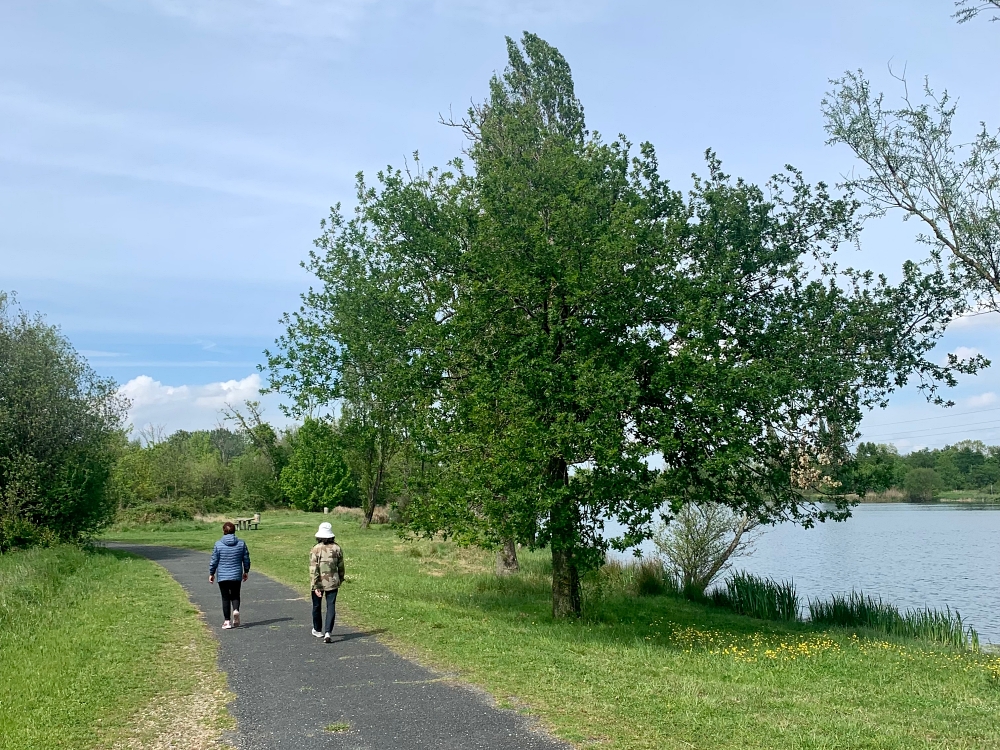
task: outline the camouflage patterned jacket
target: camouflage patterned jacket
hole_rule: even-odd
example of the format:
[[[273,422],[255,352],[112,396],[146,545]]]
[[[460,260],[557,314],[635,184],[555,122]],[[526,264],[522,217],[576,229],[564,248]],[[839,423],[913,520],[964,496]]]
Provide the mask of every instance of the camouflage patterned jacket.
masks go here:
[[[310,552],[310,564],[311,590],[317,590],[328,591],[338,589],[343,580],[345,573],[344,559],[341,547],[335,543],[317,543]]]

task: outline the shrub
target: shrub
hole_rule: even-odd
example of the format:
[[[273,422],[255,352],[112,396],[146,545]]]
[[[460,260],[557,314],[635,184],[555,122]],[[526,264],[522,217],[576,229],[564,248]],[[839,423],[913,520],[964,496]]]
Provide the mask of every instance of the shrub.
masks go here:
[[[307,419],[297,432],[292,443],[292,452],[288,463],[281,472],[280,481],[281,488],[293,506],[305,511],[317,511],[325,507],[334,507],[345,501],[350,494],[353,483],[350,472],[339,447],[336,434],[329,424],[313,419]]]
[[[916,468],[911,470],[905,475],[904,488],[909,499],[917,501],[928,502],[934,499],[944,487],[944,482],[934,469],[926,468]]]
[[[116,520],[118,524],[165,524],[177,521],[188,521],[193,520],[196,510],[194,503],[190,501],[174,501],[170,500],[151,503],[119,510]]]
[[[127,403],[117,392],[115,382],[98,376],[57,329],[15,307],[8,296],[0,292],[0,499],[0,524],[4,547],[23,546],[44,540],[49,535],[70,540],[94,531],[110,521],[116,508],[108,490],[108,481],[118,450]]]
[[[234,480],[231,496],[233,504],[258,511],[270,506],[282,503],[283,497],[269,460],[265,455],[255,452],[245,454],[234,460]]]
[[[34,546],[38,543],[40,535],[40,529],[25,518],[10,515],[0,518],[0,552],[16,549],[22,549]]]
[[[687,504],[668,522],[657,529],[653,540],[672,576],[678,580],[687,596],[694,599],[701,598],[709,585],[731,565],[732,559],[748,552],[753,540],[749,535],[754,525],[746,516],[738,515],[722,504],[708,503],[700,505]]]

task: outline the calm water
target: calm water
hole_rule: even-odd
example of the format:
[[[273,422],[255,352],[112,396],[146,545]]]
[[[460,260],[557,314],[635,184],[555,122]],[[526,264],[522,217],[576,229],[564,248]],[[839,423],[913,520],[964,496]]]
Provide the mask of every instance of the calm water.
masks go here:
[[[1000,506],[894,504],[865,504],[854,509],[852,518],[843,523],[825,523],[808,530],[788,523],[766,528],[757,541],[753,555],[735,562],[733,567],[779,580],[793,579],[802,601],[857,589],[904,608],[925,606],[958,609],[966,622],[976,628],[984,642],[1000,643]],[[642,547],[647,554],[653,547],[648,543]]]

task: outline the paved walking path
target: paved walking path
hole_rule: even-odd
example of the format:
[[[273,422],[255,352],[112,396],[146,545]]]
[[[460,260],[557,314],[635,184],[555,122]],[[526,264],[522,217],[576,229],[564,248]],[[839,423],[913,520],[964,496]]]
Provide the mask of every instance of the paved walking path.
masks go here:
[[[311,636],[311,604],[290,588],[253,570],[243,589],[241,609],[243,628],[221,631],[221,601],[217,586],[207,584],[208,554],[183,549],[140,545],[112,544],[108,546],[144,556],[162,565],[186,590],[192,602],[204,612],[220,642],[220,665],[237,697],[230,709],[239,724],[235,743],[240,750],[542,750],[566,750],[567,746],[530,730],[523,717],[513,711],[496,709],[481,693],[455,683],[393,653],[370,634],[337,624],[332,645]],[[351,725],[347,732],[329,733],[323,727],[343,721]]]

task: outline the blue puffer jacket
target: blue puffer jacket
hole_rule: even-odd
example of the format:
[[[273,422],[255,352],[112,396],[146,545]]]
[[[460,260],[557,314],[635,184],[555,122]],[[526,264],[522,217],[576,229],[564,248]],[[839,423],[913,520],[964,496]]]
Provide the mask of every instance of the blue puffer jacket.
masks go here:
[[[250,556],[245,542],[232,534],[227,534],[215,543],[209,569],[210,575],[217,575],[218,581],[241,580],[243,575],[250,570]]]

